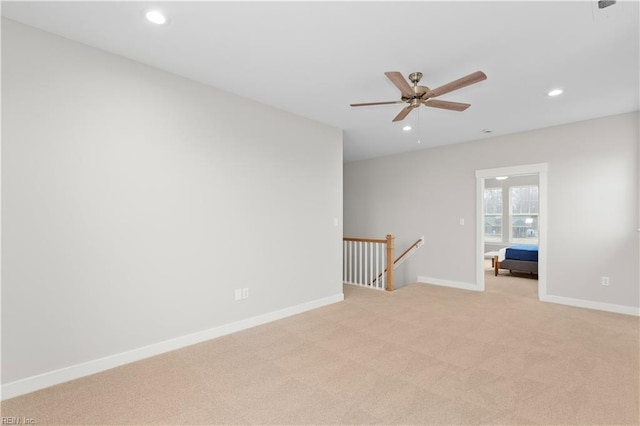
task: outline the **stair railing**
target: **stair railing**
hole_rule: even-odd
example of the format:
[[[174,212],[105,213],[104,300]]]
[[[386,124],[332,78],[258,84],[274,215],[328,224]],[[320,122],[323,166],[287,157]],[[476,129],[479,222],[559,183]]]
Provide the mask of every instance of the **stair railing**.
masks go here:
[[[359,238],[343,237],[343,283],[370,287],[375,289],[393,291],[393,266],[394,236],[390,234],[384,239]],[[392,272],[385,274],[384,270]],[[381,279],[375,279],[381,275]]]
[[[354,238],[348,237],[343,238],[343,282],[382,290],[393,291],[394,287],[394,269],[415,253],[417,249],[424,244],[424,236],[412,244],[394,261],[394,235],[388,234],[385,239]]]

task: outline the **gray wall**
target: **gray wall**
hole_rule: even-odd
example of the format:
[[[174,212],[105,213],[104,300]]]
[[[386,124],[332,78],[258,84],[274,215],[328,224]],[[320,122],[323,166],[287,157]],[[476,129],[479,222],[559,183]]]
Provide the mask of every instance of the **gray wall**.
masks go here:
[[[336,129],[9,21],[2,20],[2,380],[6,383],[316,300],[342,294],[341,272],[342,204],[342,132]],[[234,302],[234,288],[249,287],[249,299]]]
[[[345,235],[371,237],[392,233],[396,235],[396,247],[401,249],[421,235],[425,235],[425,245],[402,266],[405,282],[413,282],[420,276],[475,285],[476,250],[475,211],[475,170],[548,162],[548,260],[547,289],[549,295],[634,307],[639,304],[638,183],[639,155],[638,112],[624,114],[517,134],[346,164],[344,173]],[[600,276],[609,276],[612,284],[607,288],[600,284]],[[459,218],[465,218],[465,226],[459,226]]]

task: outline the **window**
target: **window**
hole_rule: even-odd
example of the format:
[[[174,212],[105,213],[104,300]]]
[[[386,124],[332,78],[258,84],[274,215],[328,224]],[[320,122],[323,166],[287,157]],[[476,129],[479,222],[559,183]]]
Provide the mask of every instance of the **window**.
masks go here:
[[[485,241],[496,242],[501,242],[503,238],[502,233],[503,201],[502,188],[485,188],[484,195],[484,217]]]
[[[534,244],[538,242],[538,221],[539,209],[538,186],[512,186],[509,191],[510,217],[511,242],[517,242],[532,243]]]

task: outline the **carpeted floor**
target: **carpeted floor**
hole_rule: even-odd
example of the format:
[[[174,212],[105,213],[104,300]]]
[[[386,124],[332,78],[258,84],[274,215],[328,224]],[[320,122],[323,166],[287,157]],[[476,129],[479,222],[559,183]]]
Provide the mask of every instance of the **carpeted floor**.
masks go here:
[[[39,424],[498,424],[603,424],[639,424],[639,318],[537,302],[537,281],[501,275],[495,279],[488,271],[485,294],[416,283],[389,294],[345,285],[345,301],[269,324],[57,386],[3,402],[1,415],[33,418]]]

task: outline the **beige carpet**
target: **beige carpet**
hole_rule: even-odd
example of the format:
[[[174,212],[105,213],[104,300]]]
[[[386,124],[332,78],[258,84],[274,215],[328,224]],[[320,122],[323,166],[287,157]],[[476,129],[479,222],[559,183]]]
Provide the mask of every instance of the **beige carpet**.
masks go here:
[[[344,302],[13,399],[2,403],[2,416],[30,417],[40,424],[499,424],[639,424],[639,351],[638,318],[539,302],[535,299],[537,281],[506,276],[493,277],[487,273],[487,292],[481,293],[417,284],[389,293],[346,286]]]

